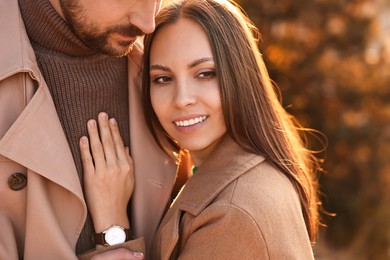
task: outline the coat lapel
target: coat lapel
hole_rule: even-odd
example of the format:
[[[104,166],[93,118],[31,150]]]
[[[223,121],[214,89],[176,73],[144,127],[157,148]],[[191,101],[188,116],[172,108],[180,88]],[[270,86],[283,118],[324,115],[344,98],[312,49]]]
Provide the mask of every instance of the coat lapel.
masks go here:
[[[74,193],[82,201],[84,201],[80,183],[71,153],[60,123],[53,103],[48,90],[45,86],[41,86],[37,90],[33,97],[21,114],[5,135],[0,141],[0,153],[6,157],[41,175]]]
[[[153,255],[152,259],[174,259],[174,250],[177,245],[179,238],[179,234],[180,220],[182,212],[178,209],[170,209],[165,216],[160,228],[157,234],[157,238],[156,243],[153,248],[158,248],[158,250],[153,250],[153,253],[157,253],[157,255]]]

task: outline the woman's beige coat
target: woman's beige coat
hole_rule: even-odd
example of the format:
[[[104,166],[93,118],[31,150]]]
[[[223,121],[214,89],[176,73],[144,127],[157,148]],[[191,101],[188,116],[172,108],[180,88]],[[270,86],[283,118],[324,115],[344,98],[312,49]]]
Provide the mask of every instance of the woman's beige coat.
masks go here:
[[[0,259],[69,259],[77,259],[74,252],[76,243],[86,218],[87,209],[73,159],[46,84],[40,72],[20,15],[17,0],[0,0]],[[159,150],[153,141],[144,122],[139,103],[139,94],[135,82],[138,68],[129,57],[129,89],[131,149],[135,164],[136,186],[132,199],[132,229],[135,236],[144,236],[148,248],[169,198],[175,177],[176,165]],[[27,177],[27,186],[17,191],[11,190],[8,180],[13,173],[20,173]]]
[[[286,176],[268,163],[263,157],[245,152],[234,142],[229,138],[225,138],[215,151],[188,182],[184,187],[165,216],[157,232],[154,246],[152,259],[222,259],[289,259],[312,259],[313,255],[298,196],[291,183]]]

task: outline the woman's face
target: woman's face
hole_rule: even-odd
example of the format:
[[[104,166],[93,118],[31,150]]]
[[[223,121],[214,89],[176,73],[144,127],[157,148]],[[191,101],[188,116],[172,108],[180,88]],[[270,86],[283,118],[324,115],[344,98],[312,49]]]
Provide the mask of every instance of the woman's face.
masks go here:
[[[158,31],[151,46],[150,61],[150,91],[152,106],[161,124],[168,134],[173,138],[184,148],[189,150],[196,165],[200,165],[208,156],[225,133],[226,129],[222,110],[220,93],[216,70],[211,47],[206,34],[201,26],[192,20],[181,18],[175,23],[164,26]]]

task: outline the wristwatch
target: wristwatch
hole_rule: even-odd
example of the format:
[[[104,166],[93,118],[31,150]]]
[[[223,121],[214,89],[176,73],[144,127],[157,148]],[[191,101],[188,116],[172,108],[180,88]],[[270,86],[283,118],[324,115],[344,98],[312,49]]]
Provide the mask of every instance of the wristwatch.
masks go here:
[[[117,225],[113,225],[104,231],[100,233],[95,233],[94,236],[94,241],[98,246],[98,244],[106,246],[110,246],[126,242],[130,239],[130,230]]]

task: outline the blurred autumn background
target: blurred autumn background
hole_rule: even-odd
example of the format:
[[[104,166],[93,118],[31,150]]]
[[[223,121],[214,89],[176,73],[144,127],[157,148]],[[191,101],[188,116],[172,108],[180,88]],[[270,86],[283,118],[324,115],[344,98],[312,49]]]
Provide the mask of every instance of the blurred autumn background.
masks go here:
[[[262,39],[259,45],[267,64],[271,77],[282,91],[283,104],[304,126],[319,130],[327,137],[328,143],[326,152],[319,155],[326,158],[323,166],[325,170],[320,176],[320,185],[323,193],[321,197],[325,210],[337,214],[333,217],[323,215],[323,222],[328,226],[321,229],[320,237],[315,246],[315,255],[317,259],[390,259],[390,0],[237,0],[262,32]],[[320,147],[313,143],[314,150]]]

